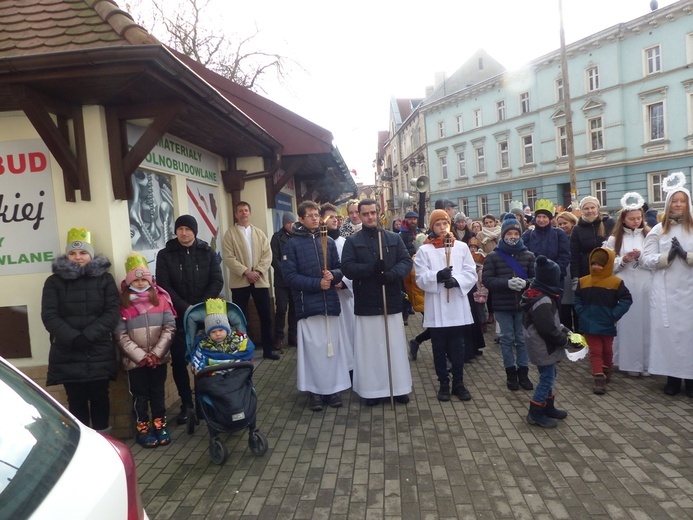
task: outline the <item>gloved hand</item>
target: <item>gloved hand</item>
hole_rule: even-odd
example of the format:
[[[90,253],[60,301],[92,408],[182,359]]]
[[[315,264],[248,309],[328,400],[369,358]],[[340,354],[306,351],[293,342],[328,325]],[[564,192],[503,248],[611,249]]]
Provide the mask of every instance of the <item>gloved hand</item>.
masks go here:
[[[150,352],[145,359],[149,360],[147,362],[147,366],[150,368],[155,368],[158,366],[159,362],[159,357],[154,354]]]
[[[73,346],[79,349],[83,350],[87,350],[91,345],[91,343],[84,335],[80,334],[73,341]]]
[[[676,244],[672,241],[672,246],[668,253],[667,258],[667,264],[671,264],[678,254],[678,248]]]
[[[456,279],[451,277],[451,278],[444,281],[444,286],[446,289],[450,289],[455,287],[459,287],[459,283]]]
[[[678,240],[676,236],[672,240],[672,248],[675,248],[676,250],[677,255],[681,257],[684,261],[687,261],[687,253]]]
[[[572,291],[574,292],[577,290],[579,283],[579,278],[577,277],[573,277],[571,280]]]
[[[386,266],[384,260],[380,259],[375,261],[374,266],[374,273],[378,274],[386,271]]]
[[[524,289],[526,285],[526,281],[518,277],[514,277],[509,280],[508,281],[508,287],[512,290],[520,292],[520,291],[525,290]]]
[[[452,267],[446,267],[446,268],[439,270],[436,275],[437,283],[442,283],[448,280],[452,277]]]

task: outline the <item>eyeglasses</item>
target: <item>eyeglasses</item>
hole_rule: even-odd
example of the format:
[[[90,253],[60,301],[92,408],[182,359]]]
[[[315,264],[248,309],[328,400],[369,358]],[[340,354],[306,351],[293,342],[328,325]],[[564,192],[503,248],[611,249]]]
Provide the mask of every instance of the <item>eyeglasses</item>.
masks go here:
[[[306,214],[304,218],[309,218],[316,219],[320,218],[320,215],[317,213],[313,213],[315,214]]]

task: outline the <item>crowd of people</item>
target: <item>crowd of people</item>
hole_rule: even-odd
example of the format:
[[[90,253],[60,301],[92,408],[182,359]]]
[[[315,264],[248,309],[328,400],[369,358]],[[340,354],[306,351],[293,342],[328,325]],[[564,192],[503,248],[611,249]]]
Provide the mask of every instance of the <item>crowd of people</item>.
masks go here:
[[[235,221],[222,238],[222,260],[229,271],[232,300],[246,317],[251,297],[260,319],[260,341],[265,359],[280,360],[288,327],[288,345],[297,347],[297,389],[308,394],[307,405],[314,412],[342,406],[341,393],[350,388],[370,407],[385,401],[407,404],[412,388],[410,361],[417,361],[420,345],[430,339],[440,401],[473,399],[464,378],[465,363],[484,352],[484,331],[495,326],[509,391],[533,390],[526,421],[542,427],[553,427],[569,413],[555,407],[556,364],[564,358],[574,332],[583,334],[588,344],[594,394],[605,395],[615,366],[630,376],[666,375],[665,394],[674,396],[682,390],[693,399],[693,356],[687,344],[693,325],[676,311],[693,299],[693,209],[683,173],[673,173],[662,184],[667,199],[655,222],[642,196],[633,192],[625,194],[615,219],[602,212],[597,198],[588,195],[580,201],[578,214],[558,211],[550,200],[537,200],[534,209],[518,206],[498,218],[490,213],[473,222],[451,200],[439,200],[429,216],[427,229],[419,229],[419,214],[410,211],[389,230],[383,229],[378,205],[374,199],[350,200],[346,205],[347,217],[342,219],[336,206],[306,201],[297,206],[297,216],[285,212],[281,227],[270,239],[251,223],[252,211],[247,201],[235,204]],[[208,308],[220,308],[224,282],[218,253],[197,237],[197,221],[184,214],[175,221],[175,235],[157,255],[155,278],[141,255],[134,253],[125,261],[126,275],[119,288],[109,273],[110,261],[95,253],[88,230],[70,229],[65,254],[57,259],[43,289],[42,318],[51,338],[47,385],[64,384],[70,411],[82,422],[104,432],[109,430],[109,383],[117,374],[117,346],[132,396],[138,443],[149,448],[169,444],[164,389],[169,362],[182,407],[176,421],[183,425],[194,410],[183,318],[194,305],[208,301]],[[239,338],[219,311],[208,313],[201,341],[212,348],[239,351]],[[404,331],[409,314],[422,312],[424,331],[407,343]],[[270,307],[270,266],[274,272],[275,310]],[[536,389],[530,376],[530,363],[537,366],[538,378]]]

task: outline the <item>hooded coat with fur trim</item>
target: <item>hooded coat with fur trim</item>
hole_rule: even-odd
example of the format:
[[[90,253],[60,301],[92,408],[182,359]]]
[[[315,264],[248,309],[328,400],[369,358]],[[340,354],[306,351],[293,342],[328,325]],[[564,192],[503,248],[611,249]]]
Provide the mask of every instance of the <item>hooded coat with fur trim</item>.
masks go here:
[[[589,262],[591,275],[581,277],[576,291],[574,305],[579,317],[579,328],[581,333],[611,336],[617,336],[616,322],[628,311],[632,303],[632,296],[621,278],[613,275],[615,253],[608,248],[595,248],[589,256]],[[608,255],[608,260],[603,269],[599,270],[592,269],[593,258],[598,251],[605,251]]]
[[[63,255],[54,262],[52,268],[54,274],[47,279],[43,289],[41,318],[50,336],[50,347],[47,380],[47,385],[115,379],[117,371],[116,353],[112,333],[120,318],[119,293],[114,280],[108,270],[111,264],[105,257],[96,255],[85,267],[73,262]],[[91,342],[87,350],[72,345],[74,341],[81,334]]]

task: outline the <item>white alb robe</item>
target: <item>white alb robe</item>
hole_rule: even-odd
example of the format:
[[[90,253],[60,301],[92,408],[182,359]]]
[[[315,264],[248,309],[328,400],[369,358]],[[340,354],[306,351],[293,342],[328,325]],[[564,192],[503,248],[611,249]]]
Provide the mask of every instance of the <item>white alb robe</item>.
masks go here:
[[[339,320],[338,316],[329,316],[319,315],[298,320],[297,377],[297,387],[299,391],[305,391],[321,395],[330,395],[348,389],[351,385],[346,351],[341,342]],[[332,343],[333,356],[328,356],[328,341]]]

